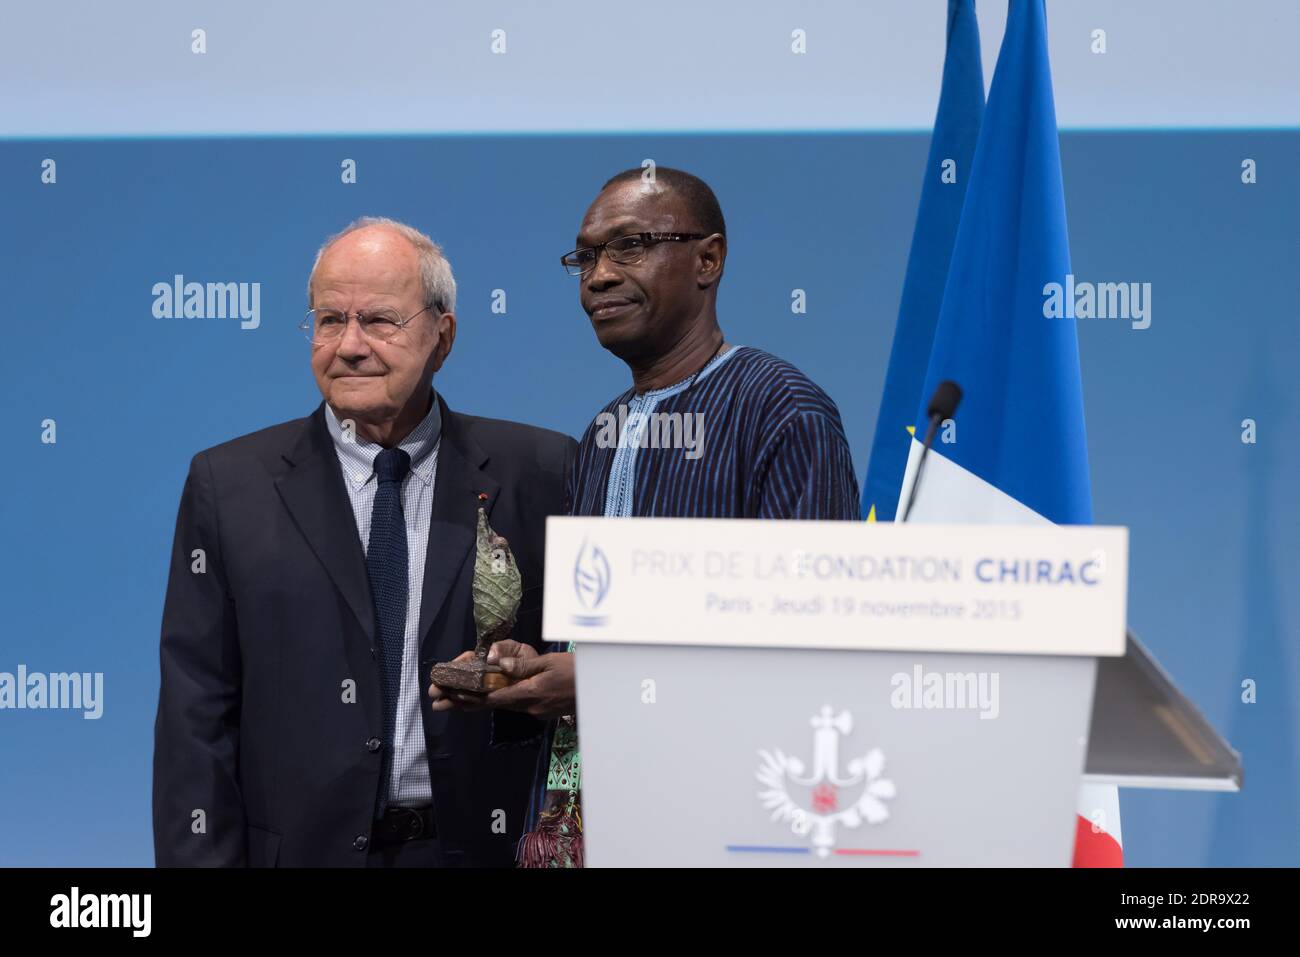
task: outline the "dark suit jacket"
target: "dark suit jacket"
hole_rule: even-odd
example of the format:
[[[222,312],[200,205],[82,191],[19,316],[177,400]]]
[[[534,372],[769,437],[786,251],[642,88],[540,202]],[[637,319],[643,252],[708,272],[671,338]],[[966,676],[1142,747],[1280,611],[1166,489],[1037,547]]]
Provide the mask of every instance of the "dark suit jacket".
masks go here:
[[[381,754],[366,745],[383,734],[375,617],[361,543],[322,403],[312,415],[265,429],[199,453],[193,458],[180,504],[162,624],[160,694],[155,731],[153,822],[157,865],[364,866],[380,778]],[[540,648],[545,517],[563,512],[563,488],[575,444],[568,436],[523,425],[453,413],[440,397],[442,424],[419,625],[421,672],[474,646],[471,585],[479,492],[487,494],[491,525],[507,538],[522,574],[524,594],[513,637]],[[523,822],[543,725],[522,714],[431,712],[427,695],[420,694],[436,821],[445,865],[510,865]]]

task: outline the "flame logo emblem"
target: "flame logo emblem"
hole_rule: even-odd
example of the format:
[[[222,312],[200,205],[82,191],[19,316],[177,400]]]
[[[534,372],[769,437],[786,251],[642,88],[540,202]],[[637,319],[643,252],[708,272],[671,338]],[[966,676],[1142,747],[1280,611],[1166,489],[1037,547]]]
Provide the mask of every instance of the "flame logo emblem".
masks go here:
[[[593,611],[603,602],[609,590],[611,575],[609,563],[603,551],[597,546],[590,545],[584,538],[574,565],[574,586],[577,597],[582,606]]]

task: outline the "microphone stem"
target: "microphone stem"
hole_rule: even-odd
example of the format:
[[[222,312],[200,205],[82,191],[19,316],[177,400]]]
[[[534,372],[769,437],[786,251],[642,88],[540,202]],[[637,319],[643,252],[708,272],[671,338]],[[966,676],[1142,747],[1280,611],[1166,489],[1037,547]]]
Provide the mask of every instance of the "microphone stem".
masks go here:
[[[936,414],[930,417],[923,445],[923,450],[918,462],[917,470],[910,490],[907,504],[901,522],[907,522],[913,507],[925,464],[940,422],[940,416]]]

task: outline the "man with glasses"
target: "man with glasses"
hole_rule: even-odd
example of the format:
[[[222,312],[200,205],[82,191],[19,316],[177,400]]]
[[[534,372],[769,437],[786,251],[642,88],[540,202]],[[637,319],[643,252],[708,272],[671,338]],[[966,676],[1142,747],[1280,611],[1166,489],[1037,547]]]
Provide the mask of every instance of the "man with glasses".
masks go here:
[[[858,520],[858,483],[838,411],[826,394],[791,364],[756,348],[727,345],[719,325],[715,303],[727,253],[726,227],[718,202],[708,185],[689,173],[658,167],[650,181],[642,169],[627,170],[608,181],[587,212],[577,237],[578,248],[562,257],[562,266],[578,280],[580,301],[602,346],[628,364],[633,386],[606,405],[583,435],[566,496],[571,514],[591,516],[719,517]],[[543,758],[530,817],[533,827],[520,846],[520,863],[526,866],[581,866],[580,760],[574,714],[573,660],[568,652],[541,654],[520,644],[501,643],[491,656],[519,682],[487,696],[484,704],[553,719],[550,755]],[[689,450],[662,440],[673,424],[688,419],[698,424],[703,441]],[[434,708],[475,707],[475,701],[433,686]]]
[[[539,646],[544,521],[563,509],[563,489],[574,441],[559,433],[453,412],[430,383],[451,352],[456,333],[454,277],[440,249],[427,236],[399,222],[366,218],[327,240],[318,255],[308,284],[310,310],[302,324],[322,402],[313,414],[233,440],[194,456],[181,500],[162,624],[160,697],[155,732],[153,811],[158,865],[351,866],[509,865],[520,833],[543,724],[522,713],[435,713],[424,691],[431,664],[452,659],[475,644],[472,591],[478,510],[508,542],[522,576],[522,598],[513,635],[524,646]]]

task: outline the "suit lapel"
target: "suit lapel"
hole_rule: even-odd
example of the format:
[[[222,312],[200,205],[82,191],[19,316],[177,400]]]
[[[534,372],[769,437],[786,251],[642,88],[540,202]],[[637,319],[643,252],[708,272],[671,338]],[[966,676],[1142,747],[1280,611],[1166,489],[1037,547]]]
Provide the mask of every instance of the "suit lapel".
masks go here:
[[[473,555],[480,492],[489,496],[486,505],[490,517],[501,485],[483,470],[488,458],[468,433],[464,418],[449,410],[440,395],[442,426],[422,589],[419,628],[421,656],[447,660],[462,651],[462,635],[454,629],[435,637],[429,633],[452,588]],[[308,419],[292,447],[281,455],[291,466],[276,482],[278,492],[307,541],[351,609],[372,647],[375,641],[375,615],[365,563],[365,557],[335,451],[324,418],[324,402]]]
[[[488,457],[469,435],[466,419],[449,410],[439,394],[436,400],[441,404],[442,434],[439,449],[421,602],[419,628],[421,659],[443,661],[452,659],[463,650],[463,633],[456,628],[449,628],[435,636],[430,631],[453,587],[469,563],[472,567],[480,492],[488,496],[485,506],[490,516],[500,490],[500,484],[484,471]]]
[[[312,549],[345,599],[373,647],[375,640],[375,616],[365,564],[365,558],[349,497],[343,483],[342,472],[325,422],[323,401],[307,422],[292,448],[281,455],[292,467],[275,482],[278,492]]]

